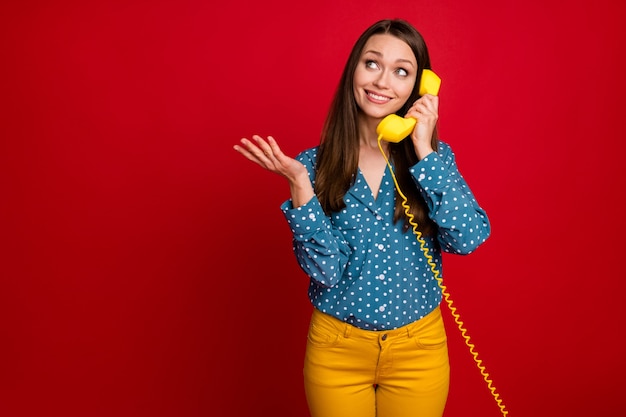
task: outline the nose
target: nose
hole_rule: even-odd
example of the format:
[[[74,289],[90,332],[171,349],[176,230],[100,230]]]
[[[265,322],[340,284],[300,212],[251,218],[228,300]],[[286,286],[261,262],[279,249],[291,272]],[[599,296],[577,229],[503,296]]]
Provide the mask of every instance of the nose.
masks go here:
[[[376,78],[375,77],[374,84],[375,86],[381,88],[385,88],[389,87],[389,79],[390,73],[386,70],[382,70],[384,71],[380,71],[380,72]]]

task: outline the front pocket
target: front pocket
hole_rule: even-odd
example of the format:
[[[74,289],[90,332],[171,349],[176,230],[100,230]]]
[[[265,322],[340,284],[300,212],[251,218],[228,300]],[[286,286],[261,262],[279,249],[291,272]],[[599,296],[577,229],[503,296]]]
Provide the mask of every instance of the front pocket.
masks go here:
[[[309,330],[307,338],[309,342],[313,345],[320,347],[328,347],[336,345],[339,342],[340,336],[336,331],[328,330],[322,327],[312,324],[309,326]]]
[[[446,347],[447,343],[447,337],[444,335],[436,337],[418,336],[420,335],[414,337],[414,340],[418,348],[422,349],[433,350],[440,349]]]

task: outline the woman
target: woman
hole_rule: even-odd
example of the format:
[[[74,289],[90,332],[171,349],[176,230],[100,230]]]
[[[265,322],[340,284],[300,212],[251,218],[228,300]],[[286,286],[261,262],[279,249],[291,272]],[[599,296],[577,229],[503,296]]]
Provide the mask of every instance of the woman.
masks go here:
[[[310,325],[304,367],[305,392],[312,417],[435,417],[443,414],[449,388],[449,366],[446,336],[440,310],[441,290],[409,222],[386,162],[388,158],[434,263],[440,269],[442,251],[460,254],[470,254],[491,234],[488,218],[457,169],[454,155],[449,146],[438,139],[436,131],[439,97],[427,94],[420,97],[418,88],[422,70],[431,68],[428,50],[422,37],[406,20],[381,20],[367,29],[356,42],[347,62],[328,114],[318,147],[306,150],[293,159],[285,155],[273,137],[244,139],[234,148],[248,159],[288,180],[292,197],[281,206],[292,231],[294,251],[300,265],[310,278],[309,297],[314,307]],[[416,126],[408,138],[398,143],[379,142],[376,127],[383,118],[392,113],[417,119]]]

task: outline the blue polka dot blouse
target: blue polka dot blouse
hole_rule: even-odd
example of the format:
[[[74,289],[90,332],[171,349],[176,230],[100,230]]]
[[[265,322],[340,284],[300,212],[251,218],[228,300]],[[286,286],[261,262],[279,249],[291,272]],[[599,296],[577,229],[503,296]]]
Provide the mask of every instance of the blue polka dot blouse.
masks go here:
[[[392,176],[387,168],[383,177],[378,195],[375,199],[363,175],[358,171],[355,182],[344,197],[346,208],[327,217],[316,197],[296,209],[289,200],[283,203],[281,208],[293,234],[293,249],[299,265],[310,278],[309,297],[314,307],[325,313],[363,329],[381,330],[398,328],[422,318],[441,303],[441,291],[412,230],[403,231],[403,221],[393,222],[395,194]],[[437,236],[424,237],[431,256],[441,274],[441,252],[469,254],[485,241],[490,233],[490,225],[486,213],[477,203],[469,187],[457,169],[454,154],[447,143],[440,142],[439,151],[428,155],[411,168],[411,173],[429,208],[429,215],[438,226]],[[314,185],[317,147],[301,152],[296,158],[304,164]]]

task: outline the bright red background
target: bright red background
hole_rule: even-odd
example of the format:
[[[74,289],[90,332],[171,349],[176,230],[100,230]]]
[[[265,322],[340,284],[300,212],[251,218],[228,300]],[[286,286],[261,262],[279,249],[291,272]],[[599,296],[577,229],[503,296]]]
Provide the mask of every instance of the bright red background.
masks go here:
[[[332,94],[352,43],[366,26],[384,17],[404,17],[416,25],[428,41],[435,70],[442,76],[440,133],[455,149],[459,166],[492,220],[493,234],[485,245],[469,257],[446,257],[446,283],[511,416],[624,415],[623,376],[626,372],[623,314],[625,232],[624,107],[624,8],[616,1],[407,1],[224,2],[170,1],[67,2],[13,2],[1,5],[1,195],[0,382],[0,416],[306,416],[300,375],[309,311],[305,279],[292,256],[289,231],[277,206],[289,195],[285,181],[250,164],[231,149],[242,136],[273,134],[290,155],[315,144]],[[448,314],[453,381],[446,416],[496,416],[500,414]]]

